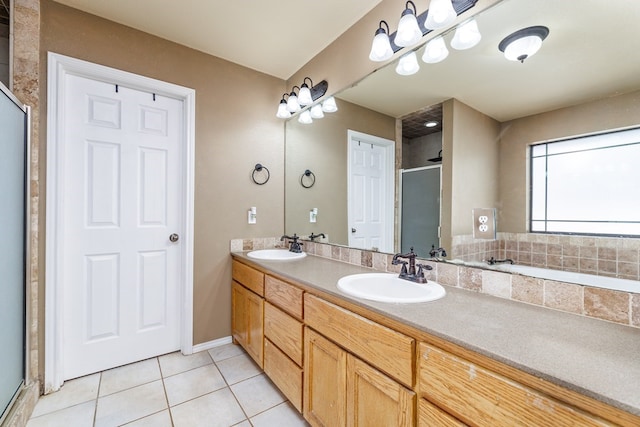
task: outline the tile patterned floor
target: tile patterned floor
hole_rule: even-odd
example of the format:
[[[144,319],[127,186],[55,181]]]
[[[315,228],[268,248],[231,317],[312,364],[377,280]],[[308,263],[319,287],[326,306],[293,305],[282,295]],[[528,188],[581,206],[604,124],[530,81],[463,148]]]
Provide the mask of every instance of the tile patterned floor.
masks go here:
[[[237,345],[230,344],[187,356],[176,352],[65,382],[60,391],[41,397],[26,427],[106,427],[115,426],[142,427],[176,427],[221,426],[290,427],[307,425],[300,415],[243,350]]]

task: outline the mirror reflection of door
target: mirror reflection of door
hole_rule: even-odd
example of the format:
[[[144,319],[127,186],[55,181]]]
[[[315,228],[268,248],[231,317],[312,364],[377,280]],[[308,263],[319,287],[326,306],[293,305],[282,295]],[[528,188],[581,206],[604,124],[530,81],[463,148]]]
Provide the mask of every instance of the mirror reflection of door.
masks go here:
[[[413,246],[415,253],[424,258],[428,257],[432,245],[437,248],[440,246],[439,239],[441,180],[441,165],[402,170],[401,175],[402,184],[401,191],[401,252],[406,254]]]
[[[394,175],[393,171],[394,163],[394,142],[374,136],[348,130],[349,145],[348,158],[348,205],[349,247],[378,250],[384,252],[393,252],[393,225]]]

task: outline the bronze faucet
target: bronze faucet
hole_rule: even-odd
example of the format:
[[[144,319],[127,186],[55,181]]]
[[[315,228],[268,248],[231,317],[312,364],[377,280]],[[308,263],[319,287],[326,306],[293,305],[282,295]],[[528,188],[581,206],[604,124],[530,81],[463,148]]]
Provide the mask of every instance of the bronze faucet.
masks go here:
[[[423,264],[416,264],[415,260],[417,256],[412,246],[409,253],[405,254],[398,253],[393,256],[392,265],[402,264],[401,271],[398,277],[400,278],[418,283],[427,283],[427,280],[424,275],[424,270],[432,270],[431,266]],[[407,261],[402,261],[398,258],[404,258],[409,260]],[[407,271],[407,263],[410,265]],[[416,272],[416,265],[418,269]]]

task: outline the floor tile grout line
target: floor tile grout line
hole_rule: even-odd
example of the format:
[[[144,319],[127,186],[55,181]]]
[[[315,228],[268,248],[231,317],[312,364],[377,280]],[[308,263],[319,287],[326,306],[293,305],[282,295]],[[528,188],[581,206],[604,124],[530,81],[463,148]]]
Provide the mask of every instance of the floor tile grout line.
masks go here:
[[[172,427],[174,426],[173,418],[170,404],[168,400],[168,395],[165,382],[165,379],[162,373],[162,370],[159,358],[158,356],[156,359],[160,373],[161,380],[162,382],[165,399],[166,405],[166,411],[167,409],[169,415],[170,421]]]
[[[98,388],[97,388],[95,401],[93,419],[93,427],[95,427],[97,419],[98,400],[100,396],[100,390],[102,383],[102,372],[100,372],[99,377],[98,384]]]

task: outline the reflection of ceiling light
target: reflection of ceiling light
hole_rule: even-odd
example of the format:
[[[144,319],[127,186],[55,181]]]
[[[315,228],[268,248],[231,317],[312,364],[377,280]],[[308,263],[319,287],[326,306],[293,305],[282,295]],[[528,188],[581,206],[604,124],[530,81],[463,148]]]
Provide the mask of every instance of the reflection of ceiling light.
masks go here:
[[[315,104],[310,110],[310,114],[313,119],[319,119],[324,117],[324,113],[320,104]]]
[[[309,110],[305,110],[300,114],[297,121],[303,124],[311,124],[313,121]]]
[[[410,0],[406,2],[406,8],[403,12],[400,19],[394,42],[397,46],[404,47],[411,46],[417,43],[422,37],[422,32],[419,27],[416,16],[417,11],[414,3]],[[409,5],[413,5],[413,10],[409,9]]]
[[[322,107],[321,107],[323,112],[330,113],[338,111],[338,108],[334,97],[332,96],[323,101],[322,103]]]
[[[542,42],[549,34],[549,28],[542,26],[532,26],[517,31],[504,38],[499,44],[499,50],[503,52],[505,56],[508,60],[524,62],[525,59],[535,54],[540,49]]]
[[[436,127],[438,124],[438,122],[436,121],[428,121],[423,125],[429,128]]]
[[[428,63],[437,63],[442,61],[448,56],[449,52],[444,41],[443,37],[440,36],[430,41],[426,44],[425,51],[422,57],[423,62]]]
[[[478,28],[477,22],[473,18],[458,27],[451,42],[451,47],[458,50],[463,50],[471,48],[478,44],[482,38]]]
[[[425,28],[428,30],[433,30],[446,27],[453,23],[457,15],[452,4],[452,0],[431,0],[425,24]]]
[[[396,67],[396,72],[400,75],[411,75],[416,73],[419,69],[419,65],[417,60],[417,56],[415,51],[411,51],[400,58]]]
[[[389,27],[386,21],[382,20],[379,25],[379,28],[376,30],[371,49],[369,57],[371,61],[379,62],[388,60],[392,57],[393,53],[390,42],[388,32],[389,34]],[[382,26],[383,22],[386,27],[387,27],[386,31]]]

